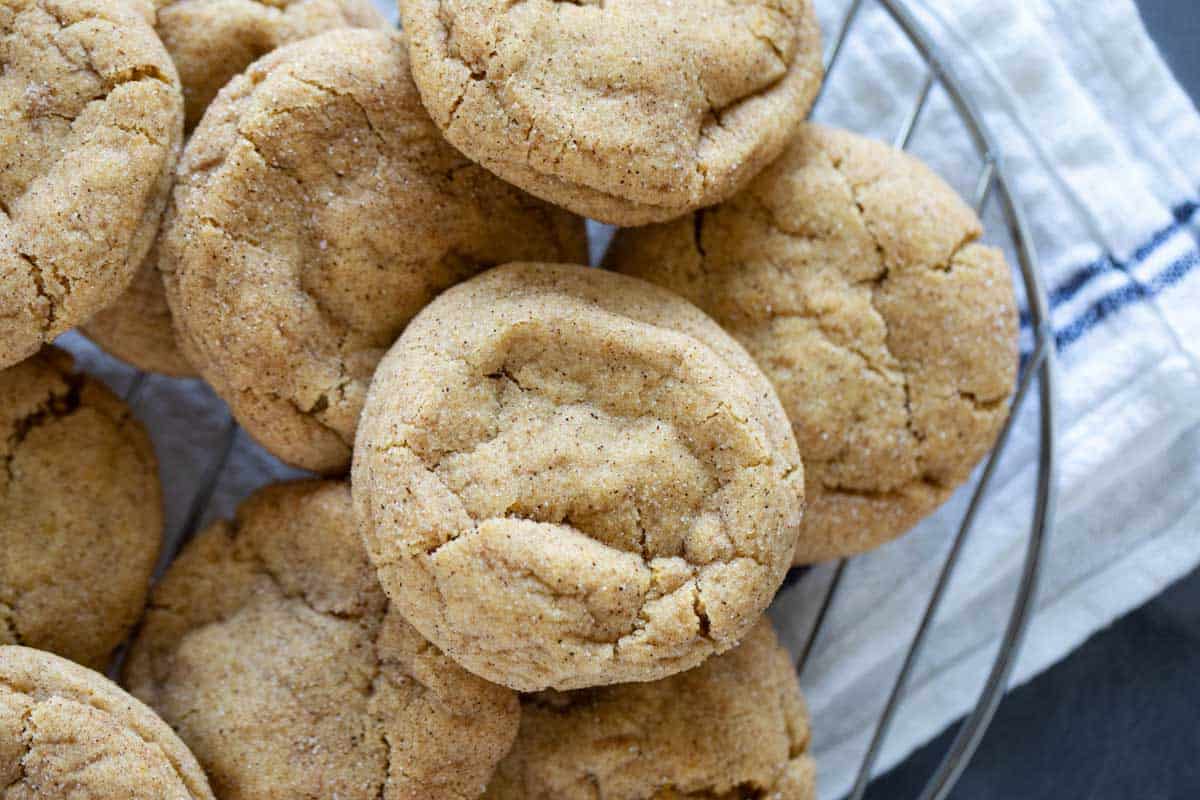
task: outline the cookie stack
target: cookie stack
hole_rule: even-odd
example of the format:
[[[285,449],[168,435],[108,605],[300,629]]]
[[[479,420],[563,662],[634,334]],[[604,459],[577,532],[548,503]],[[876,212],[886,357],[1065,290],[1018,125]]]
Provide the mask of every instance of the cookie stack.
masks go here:
[[[794,671],[763,614],[791,565],[863,552],[900,535],[944,501],[989,448],[1005,417],[1016,368],[1016,311],[1010,272],[970,209],[924,165],[877,142],[804,122],[821,82],[819,35],[809,0],[610,0],[603,2],[400,0],[404,32],[391,31],[363,0],[11,0],[0,12],[0,523],[0,783],[13,798],[549,798],[816,797],[807,716]],[[193,540],[146,599],[161,536],[161,491],[151,444],[127,407],[44,343],[78,325],[106,349],[145,370],[206,379],[258,443],[315,479],[266,488]],[[588,269],[584,216],[620,226],[603,269]],[[132,632],[122,691],[94,672]]]

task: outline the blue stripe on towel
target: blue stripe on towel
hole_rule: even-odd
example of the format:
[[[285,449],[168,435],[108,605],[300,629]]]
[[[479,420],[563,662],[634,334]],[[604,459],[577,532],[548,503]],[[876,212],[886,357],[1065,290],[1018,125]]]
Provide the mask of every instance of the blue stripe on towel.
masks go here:
[[[1080,338],[1090,329],[1118,310],[1132,303],[1145,298],[1144,288],[1137,284],[1131,284],[1103,295],[1070,324],[1055,330],[1055,346],[1061,352]]]
[[[1056,348],[1061,351],[1080,339],[1086,332],[1117,311],[1136,302],[1147,300],[1179,282],[1200,264],[1200,255],[1194,247],[1147,282],[1139,281],[1132,273],[1133,268],[1145,262],[1190,223],[1200,209],[1200,204],[1190,201],[1173,209],[1173,222],[1151,236],[1147,242],[1135,250],[1127,261],[1120,262],[1107,255],[1070,273],[1066,279],[1049,293],[1050,313],[1071,299],[1093,280],[1113,270],[1119,270],[1129,277],[1130,284],[1102,295],[1070,323],[1055,330]],[[1030,325],[1029,312],[1022,310],[1020,324],[1027,329]],[[1028,354],[1023,354],[1022,362]]]

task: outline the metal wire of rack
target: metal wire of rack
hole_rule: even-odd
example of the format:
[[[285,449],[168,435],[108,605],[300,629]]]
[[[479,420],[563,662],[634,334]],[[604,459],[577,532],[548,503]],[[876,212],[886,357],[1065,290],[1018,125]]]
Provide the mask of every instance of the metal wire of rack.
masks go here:
[[[852,0],[825,56],[825,79],[817,104],[831,82],[844,47],[864,7],[872,1],[885,11],[909,40],[927,67],[914,102],[893,141],[897,148],[908,149],[934,89],[940,86],[950,99],[967,130],[982,164],[972,201],[980,214],[991,200],[997,197],[1015,253],[1028,302],[1034,346],[1024,361],[1008,419],[976,481],[971,497],[864,755],[849,799],[863,800],[875,766],[974,523],[1010,437],[1015,419],[1031,393],[1037,396],[1040,437],[1035,497],[1025,558],[1012,609],[995,659],[975,705],[917,800],[942,800],[948,796],[975,752],[1003,696],[1034,607],[1043,551],[1052,526],[1055,492],[1054,343],[1046,293],[1026,222],[1015,198],[995,137],[953,70],[946,66],[930,36],[902,0]],[[233,451],[239,427],[230,416],[178,529],[167,534],[156,574],[156,580],[196,532]],[[796,661],[797,673],[803,676],[846,574],[846,559],[835,566]],[[127,402],[136,409],[142,400],[147,376],[139,371],[124,394]],[[114,657],[107,674],[114,679],[119,673],[125,656],[124,647]]]
[[[1015,197],[994,135],[953,70],[946,66],[929,34],[901,0],[872,0],[889,15],[925,63],[926,71],[914,103],[895,138],[896,148],[908,148],[935,86],[943,88],[967,130],[982,164],[973,199],[976,210],[981,213],[993,196],[998,197],[1015,252],[1029,307],[1034,346],[1024,364],[1007,420],[975,484],[974,489],[858,769],[849,800],[863,800],[875,766],[973,526],[1012,432],[1014,422],[1036,382],[1040,440],[1035,494],[1025,559],[1009,619],[994,661],[975,704],[919,796],[919,800],[942,800],[949,795],[977,748],[1003,696],[1034,607],[1043,553],[1052,528],[1055,493],[1054,341],[1046,292],[1027,225]],[[795,665],[802,677],[845,576],[846,559],[835,566]],[[852,0],[825,58],[826,76],[822,91],[829,86],[844,47],[867,0]]]

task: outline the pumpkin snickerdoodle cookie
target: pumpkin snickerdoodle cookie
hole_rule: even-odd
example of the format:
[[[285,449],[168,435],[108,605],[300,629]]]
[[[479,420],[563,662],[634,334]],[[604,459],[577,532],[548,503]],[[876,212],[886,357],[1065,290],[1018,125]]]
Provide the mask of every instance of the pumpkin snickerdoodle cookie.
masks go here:
[[[575,260],[587,257],[583,221],[510,187],[452,150],[429,120],[410,78],[404,43],[397,33],[347,29],[279,48],[232,81],[213,103],[185,150],[163,241],[167,293],[185,354],[227,403],[251,435],[280,458],[296,466],[335,475],[348,469],[358,416],[376,364],[410,319],[440,291],[494,264],[520,258]]]
[[[155,234],[166,199],[182,135],[182,98],[174,65],[148,22],[122,0],[11,0],[0,7],[0,369],[32,355],[45,343],[84,321],[119,296],[132,279]]]
[[[770,384],[736,342],[690,304],[650,284],[597,270],[562,265],[514,264],[493,270],[444,293],[420,314],[382,362],[367,401],[356,446],[353,483],[358,520],[385,591],[413,626],[465,667],[490,680],[524,691],[657,679],[687,669],[737,643],[769,603],[790,563],[801,516],[803,477],[793,435]]]
[[[798,564],[863,552],[901,534],[944,502],[991,446],[1006,417],[1017,364],[1015,297],[1010,272],[1000,252],[980,244],[981,224],[972,210],[936,175],[913,157],[848,132],[806,125],[781,158],[729,202],[672,223],[619,234],[607,261],[614,269],[667,286],[702,307],[741,342],[771,378],[792,421],[806,469],[808,505],[796,553]]]
[[[0,783],[8,800],[63,798],[87,800],[214,800],[206,780],[194,758],[169,727],[146,707],[99,674],[50,653],[18,646],[0,646]]]
[[[0,644],[22,644],[54,652],[93,668],[101,668],[135,623],[144,606],[150,577],[160,549],[163,523],[161,493],[155,456],[149,438],[125,405],[98,382],[73,372],[71,358],[61,351],[50,349],[0,373]]]
[[[769,623],[764,619],[731,652],[712,658],[696,669],[656,682],[605,687],[566,693],[548,692],[526,696],[522,702],[522,720],[515,746],[502,762],[484,797],[488,800],[588,800],[599,797],[627,800],[670,800],[688,798],[771,798],[775,800],[812,800],[815,796],[815,765],[809,753],[809,719],[789,654],[779,646]]]
[[[621,0],[575,2],[481,0],[400,0],[401,17],[411,42],[414,79],[433,118],[448,140],[471,158],[517,186],[578,213],[620,226],[663,221],[727,198],[778,154],[815,99],[822,73],[819,32],[810,0]]]
[[[154,7],[147,10],[180,74],[186,113],[186,131],[193,129],[220,88],[259,57],[284,44],[340,28],[386,28],[387,22],[368,0],[285,0],[281,3],[265,3],[258,0],[142,0]],[[158,264],[160,249],[156,244],[142,263],[130,287],[118,300],[94,316],[84,327],[86,334],[109,353],[144,370],[185,378],[196,374],[178,348]]]
[[[217,523],[186,548],[155,591],[150,610],[126,665],[126,685],[174,726],[207,771],[216,793],[225,800],[270,800],[412,798],[459,800],[478,796],[516,735],[520,710],[514,693],[468,674],[434,648],[392,610],[378,584],[355,527],[348,485],[331,482],[305,482],[267,487],[243,505],[232,523]]]

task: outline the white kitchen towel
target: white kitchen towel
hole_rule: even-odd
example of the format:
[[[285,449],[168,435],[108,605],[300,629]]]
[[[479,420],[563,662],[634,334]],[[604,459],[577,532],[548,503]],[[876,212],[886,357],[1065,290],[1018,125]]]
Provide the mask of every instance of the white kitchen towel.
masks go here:
[[[1125,611],[1140,605],[1200,563],[1200,265],[1195,223],[1200,182],[1200,117],[1167,70],[1129,0],[908,0],[998,136],[1004,161],[1029,220],[1051,298],[1059,376],[1060,485],[1057,524],[1048,548],[1037,612],[1014,677],[1018,683],[1045,669]],[[852,562],[803,680],[812,710],[822,798],[841,798],[850,784],[967,500],[962,493],[909,536]],[[892,765],[972,708],[1011,606],[1028,531],[1037,445],[1034,401],[1024,410],[876,769]],[[875,0],[866,0],[816,115],[818,119],[891,140],[912,107],[926,72],[912,47]],[[200,383],[148,377],[134,400],[155,438],[167,487],[169,534],[178,536],[229,426],[225,407]],[[945,95],[936,89],[911,147],[965,194],[972,190],[981,165]],[[228,514],[252,488],[294,475],[240,434],[212,498],[199,512],[200,521]],[[773,612],[783,637],[794,648],[801,642],[830,570],[822,566],[782,593]],[[62,340],[85,365],[125,393],[135,376],[72,333]],[[816,0],[828,39],[834,36],[850,0]],[[1003,243],[1002,220],[994,206],[985,216],[993,242]]]

